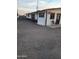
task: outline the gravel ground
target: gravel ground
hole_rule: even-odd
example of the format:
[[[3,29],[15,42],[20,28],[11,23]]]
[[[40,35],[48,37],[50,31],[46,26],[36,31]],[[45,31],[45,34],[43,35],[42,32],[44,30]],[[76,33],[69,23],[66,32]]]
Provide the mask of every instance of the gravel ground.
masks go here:
[[[31,21],[28,21],[30,20],[23,18],[25,17],[22,17],[18,19],[17,22],[17,59],[61,59],[61,29],[59,28],[55,28],[53,29],[48,27],[40,26]]]

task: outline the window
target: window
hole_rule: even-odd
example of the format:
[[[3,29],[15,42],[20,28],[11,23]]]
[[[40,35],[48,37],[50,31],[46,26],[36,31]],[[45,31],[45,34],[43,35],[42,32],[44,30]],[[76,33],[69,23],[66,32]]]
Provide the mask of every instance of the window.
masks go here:
[[[44,13],[39,13],[39,17],[44,17]]]
[[[50,15],[50,19],[54,19],[55,17],[55,13],[51,13]]]

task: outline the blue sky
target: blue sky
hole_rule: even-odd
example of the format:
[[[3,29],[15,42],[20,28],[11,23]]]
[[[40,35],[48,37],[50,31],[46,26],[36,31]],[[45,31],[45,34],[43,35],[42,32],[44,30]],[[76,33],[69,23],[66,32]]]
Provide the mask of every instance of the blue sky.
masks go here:
[[[17,0],[18,11],[19,10],[21,10],[27,12],[27,13],[30,12],[36,11],[37,0]],[[56,7],[60,7],[61,3],[61,0],[38,0],[39,2],[38,1],[39,8],[37,9],[43,9]]]

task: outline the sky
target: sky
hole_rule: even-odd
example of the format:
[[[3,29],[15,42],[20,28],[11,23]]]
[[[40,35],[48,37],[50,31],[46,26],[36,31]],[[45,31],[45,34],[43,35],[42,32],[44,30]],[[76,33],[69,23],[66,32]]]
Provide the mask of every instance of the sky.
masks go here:
[[[17,4],[18,12],[21,13],[27,13],[31,12],[36,11],[37,4],[37,0],[17,0]],[[51,8],[57,7],[61,7],[61,0],[38,0],[38,8],[39,10]]]

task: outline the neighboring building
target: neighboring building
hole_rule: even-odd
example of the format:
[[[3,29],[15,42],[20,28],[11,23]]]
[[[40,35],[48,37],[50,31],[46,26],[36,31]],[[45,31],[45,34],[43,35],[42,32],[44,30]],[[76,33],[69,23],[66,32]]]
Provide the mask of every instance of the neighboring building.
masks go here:
[[[41,25],[45,25],[48,26],[61,24],[61,8],[52,8],[50,9],[40,10],[37,12],[28,13],[28,17],[26,17],[34,20],[37,20],[37,24]]]
[[[27,13],[29,14],[26,14],[26,18],[31,19],[31,13]]]

